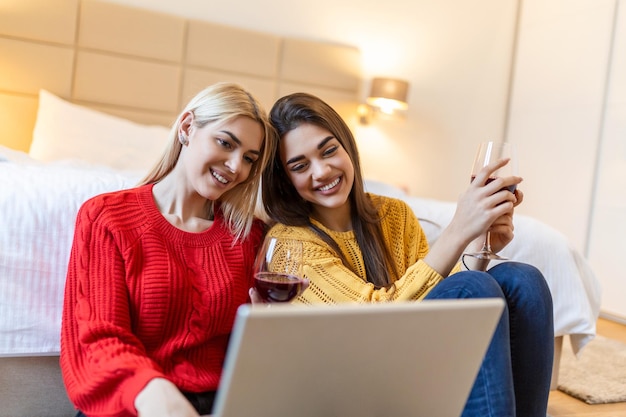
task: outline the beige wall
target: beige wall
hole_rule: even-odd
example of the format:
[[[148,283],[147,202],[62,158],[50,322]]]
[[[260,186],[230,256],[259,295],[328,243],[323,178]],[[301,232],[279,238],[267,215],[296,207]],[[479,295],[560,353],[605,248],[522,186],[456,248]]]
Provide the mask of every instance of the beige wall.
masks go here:
[[[617,1],[612,50],[607,82],[607,90],[598,157],[597,180],[593,201],[588,248],[589,259],[604,287],[602,306],[604,312],[610,315],[619,317],[626,321],[626,282],[624,270],[624,254],[626,230],[626,0]]]
[[[326,40],[358,46],[362,53],[365,79],[362,91],[366,91],[371,76],[392,76],[410,80],[409,112],[404,120],[380,121],[365,128],[354,126],[360,143],[364,168],[367,176],[403,186],[418,195],[455,200],[469,181],[469,170],[477,144],[483,139],[502,138],[517,7],[517,0],[392,0],[381,2],[355,0],[303,2],[290,0],[214,0],[210,1],[182,0],[110,0],[284,35]]]
[[[587,255],[603,287],[602,313],[626,320],[626,282],[621,274],[626,220],[626,122],[624,110],[626,101],[625,64],[626,2],[622,0],[523,0],[508,134],[509,140],[521,144],[524,184],[527,198],[519,211],[539,218],[567,235],[575,248]]]
[[[528,193],[521,211],[541,218],[568,235],[578,250],[585,251],[587,230],[595,178],[596,157],[603,114],[603,108],[613,26],[614,0],[580,0],[574,3],[564,0],[523,0],[508,136],[510,140],[521,145],[522,173],[525,179],[524,188]]]

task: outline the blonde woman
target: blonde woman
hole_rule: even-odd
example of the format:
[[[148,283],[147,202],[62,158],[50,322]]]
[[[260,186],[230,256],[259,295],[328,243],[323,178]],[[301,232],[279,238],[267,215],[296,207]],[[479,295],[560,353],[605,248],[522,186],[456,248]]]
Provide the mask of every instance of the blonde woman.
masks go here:
[[[218,83],[198,93],[180,114],[171,130],[169,144],[161,159],[136,188],[99,195],[85,202],[78,213],[66,284],[61,341],[61,367],[68,395],[83,416],[166,416],[193,417],[210,413],[237,307],[249,301],[248,292],[252,282],[251,266],[264,232],[264,224],[254,217],[261,172],[275,148],[276,137],[259,102],[248,92],[236,84]]]

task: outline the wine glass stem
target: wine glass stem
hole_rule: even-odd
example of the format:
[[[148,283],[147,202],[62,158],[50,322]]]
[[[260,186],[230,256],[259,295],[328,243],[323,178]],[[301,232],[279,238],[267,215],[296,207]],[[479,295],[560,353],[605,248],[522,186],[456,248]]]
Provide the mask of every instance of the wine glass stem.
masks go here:
[[[483,245],[482,251],[485,252],[493,253],[492,248],[491,250],[490,235],[490,231],[487,231]]]

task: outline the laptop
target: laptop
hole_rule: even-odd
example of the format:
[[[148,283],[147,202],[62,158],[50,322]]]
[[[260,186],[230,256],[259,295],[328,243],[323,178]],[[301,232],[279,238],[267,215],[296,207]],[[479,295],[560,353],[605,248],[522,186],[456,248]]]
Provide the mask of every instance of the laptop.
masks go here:
[[[463,299],[459,300],[425,300],[420,302],[355,304],[308,306],[273,304],[269,307],[249,304],[241,306],[238,310],[213,411],[215,417],[460,417],[491,338],[503,310],[504,302],[499,299]]]

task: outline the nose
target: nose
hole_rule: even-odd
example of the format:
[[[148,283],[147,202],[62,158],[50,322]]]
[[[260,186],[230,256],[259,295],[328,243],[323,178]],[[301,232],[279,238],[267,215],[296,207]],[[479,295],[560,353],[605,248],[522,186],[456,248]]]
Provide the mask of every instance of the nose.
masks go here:
[[[238,173],[241,167],[241,162],[242,164],[240,157],[236,156],[234,156],[226,160],[224,164],[228,170],[230,172],[234,174]]]
[[[330,172],[330,166],[323,161],[317,161],[319,162],[314,162],[312,168],[313,168],[312,172],[313,174],[312,175],[313,179],[317,181],[322,180],[326,178]]]

